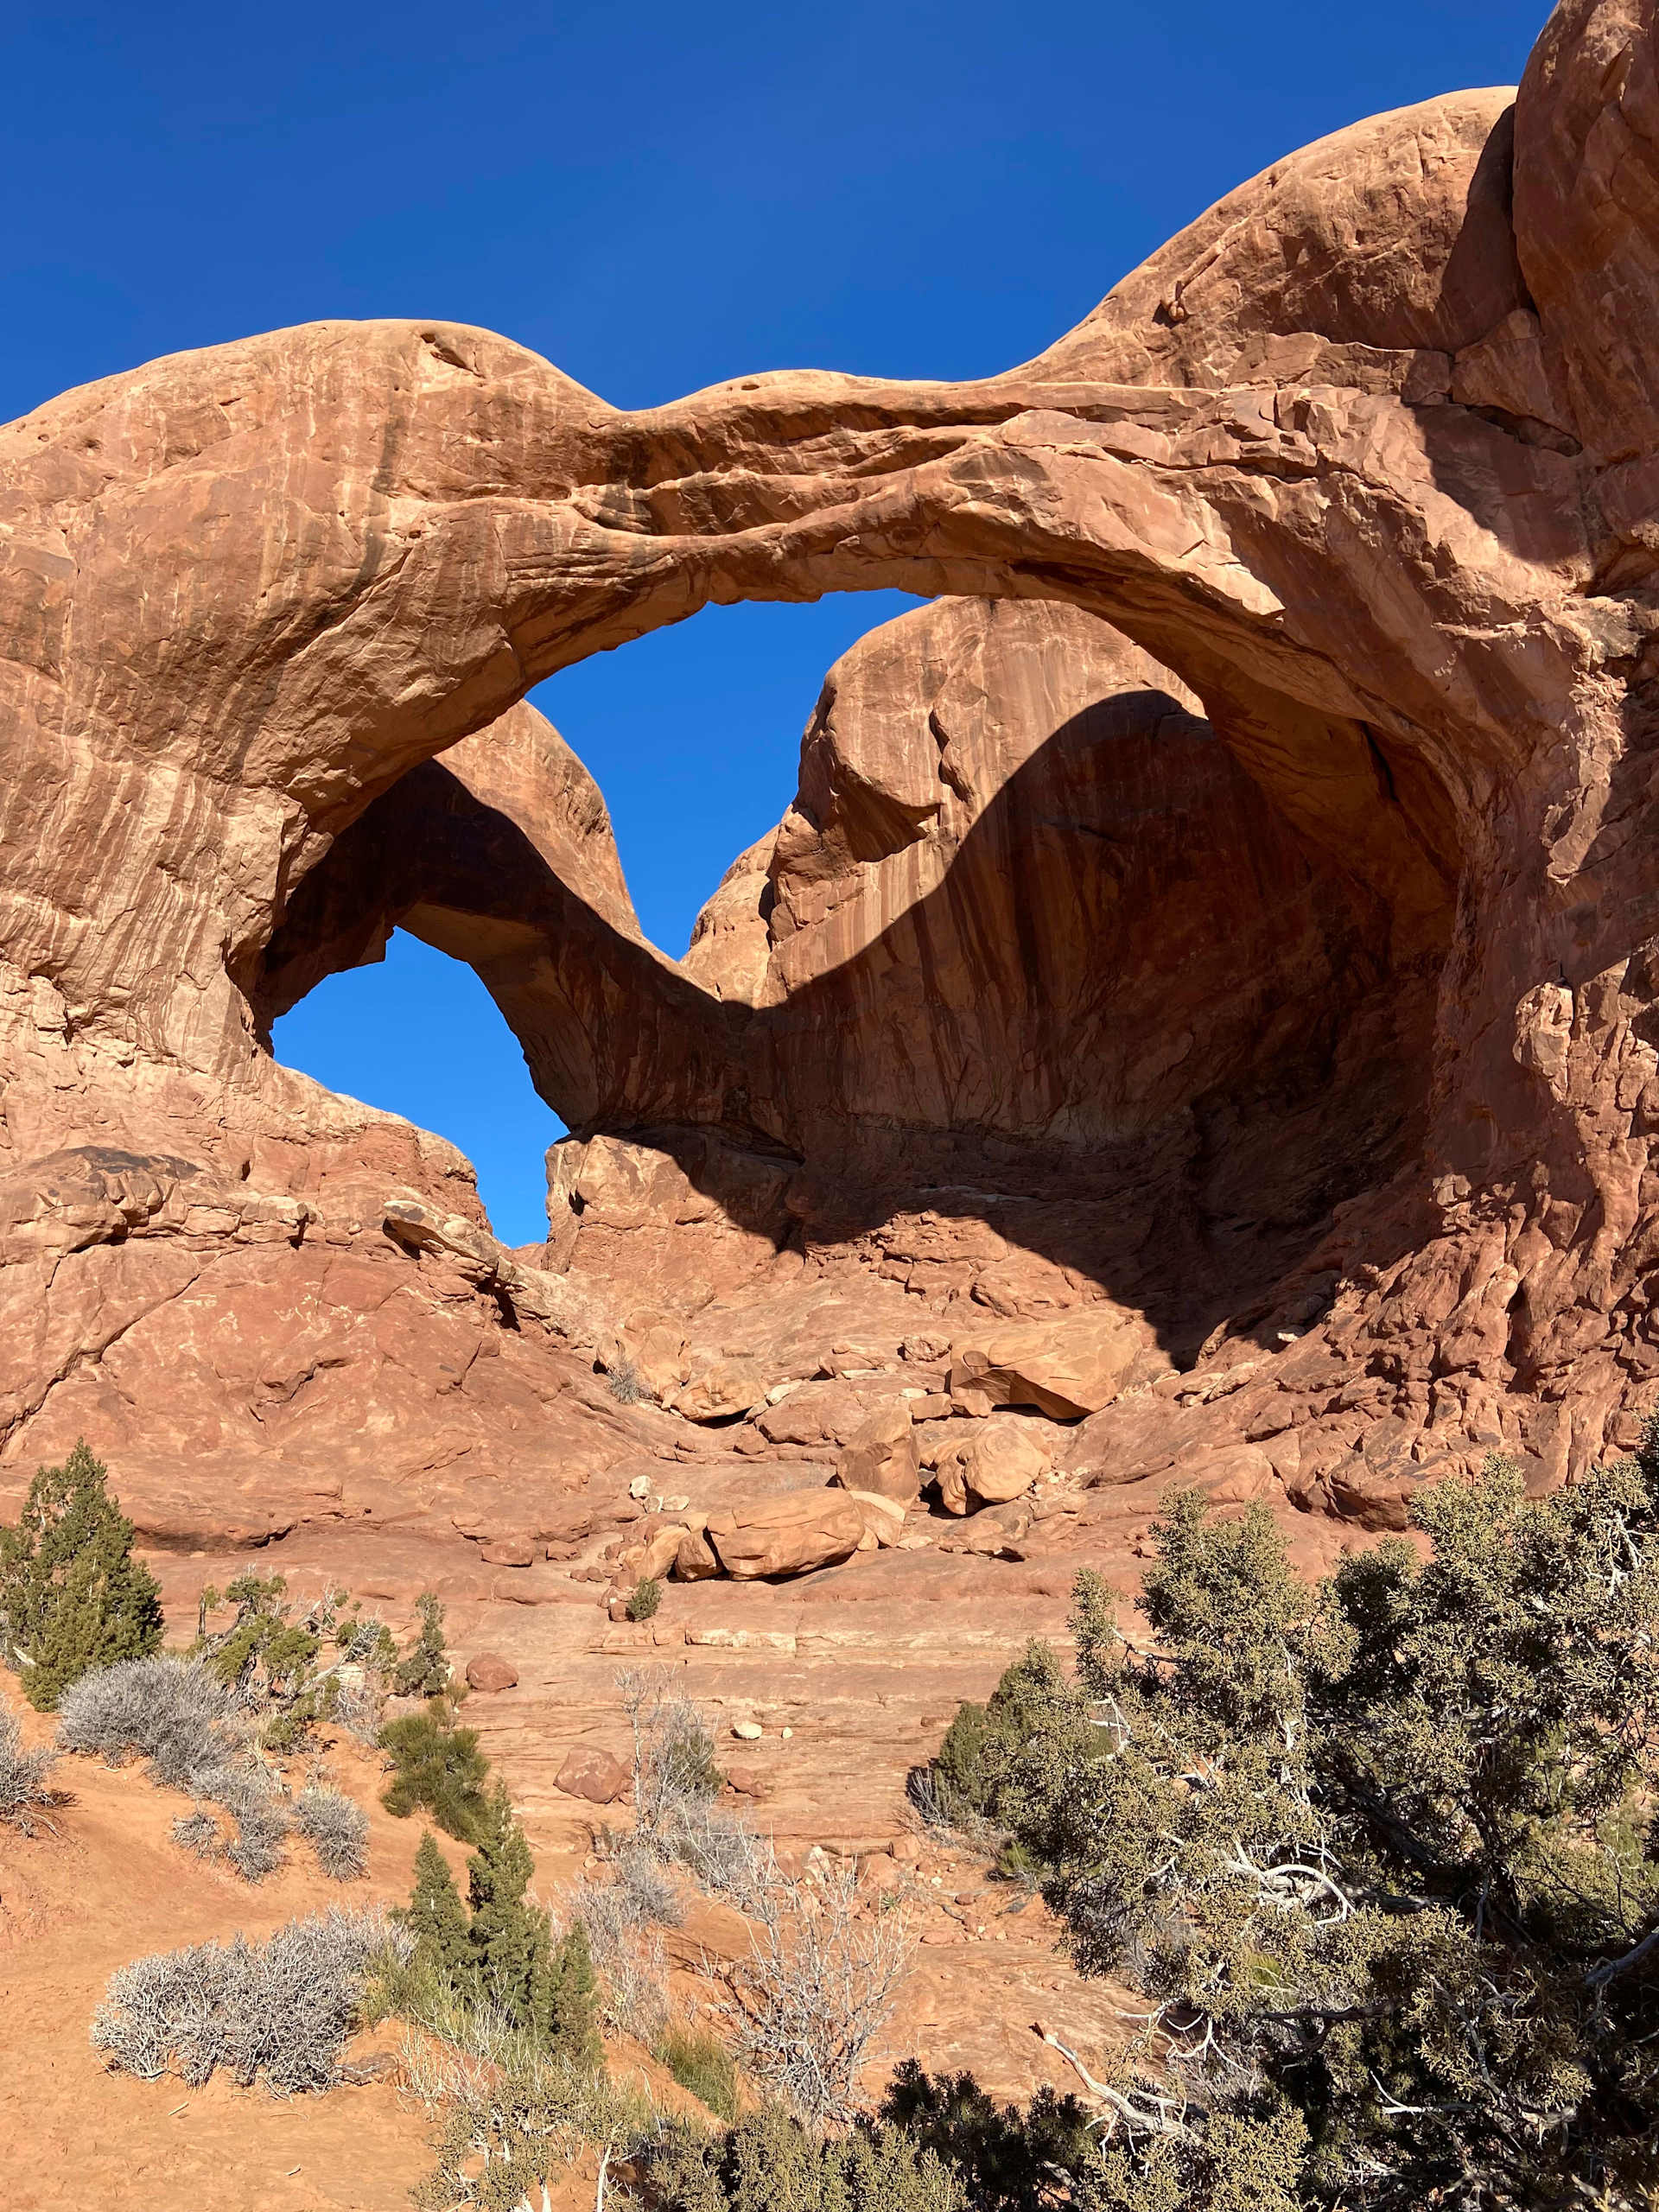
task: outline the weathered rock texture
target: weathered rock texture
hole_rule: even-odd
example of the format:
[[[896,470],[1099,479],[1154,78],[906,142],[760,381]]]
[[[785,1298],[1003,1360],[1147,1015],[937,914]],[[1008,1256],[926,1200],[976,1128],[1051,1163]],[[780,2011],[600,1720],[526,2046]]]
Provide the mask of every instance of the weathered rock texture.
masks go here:
[[[1649,1286],[1659,1255],[1659,870],[1651,811],[1659,518],[1659,84],[1652,0],[1570,0],[1551,19],[1520,91],[1459,94],[1355,126],[1243,185],[1036,361],[967,386],[775,373],[623,414],[503,339],[436,323],[321,324],[166,360],[67,395],[0,433],[0,1454],[15,1465],[86,1426],[130,1445],[152,1525],[188,1528],[198,1491],[257,1525],[440,1504],[467,1519],[467,1456],[543,1497],[637,1445],[653,1420],[596,1395],[588,1348],[630,1307],[665,1307],[718,1334],[701,1358],[780,1358],[824,1269],[886,1280],[1001,1376],[993,1335],[1102,1306],[1095,1329],[1136,1343],[1077,1448],[1105,1477],[1210,1468],[1216,1485],[1388,1521],[1421,1478],[1502,1441],[1549,1481],[1626,1436],[1659,1368]],[[843,661],[808,729],[798,803],[724,884],[683,968],[640,942],[591,783],[521,699],[541,677],[716,601],[880,585],[941,600]],[[478,966],[575,1140],[556,1153],[547,1252],[499,1254],[447,1147],[281,1071],[265,1049],[270,1017],[401,921]],[[387,1234],[387,1199],[423,1210],[420,1238]]]

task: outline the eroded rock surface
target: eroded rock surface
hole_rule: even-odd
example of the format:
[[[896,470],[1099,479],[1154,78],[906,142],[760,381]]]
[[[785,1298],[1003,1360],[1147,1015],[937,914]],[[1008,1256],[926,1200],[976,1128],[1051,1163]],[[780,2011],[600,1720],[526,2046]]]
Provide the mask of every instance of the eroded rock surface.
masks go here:
[[[927,1395],[973,1418],[973,1357],[1085,1425],[1087,1463],[1109,1478],[1174,1472],[1387,1525],[1419,1481],[1502,1444],[1548,1483],[1625,1439],[1653,1395],[1659,886],[1649,811],[1656,514],[1654,10],[1646,0],[1572,0],[1554,16],[1519,92],[1461,93],[1354,126],[1241,185],[1034,362],[966,386],[779,372],[624,414],[503,339],[436,323],[320,324],[164,360],[67,395],[1,432],[0,1152],[0,1463],[16,1470],[84,1428],[105,1439],[149,1528],[184,1541],[203,1517],[266,1535],[318,1515],[383,1525],[411,1510],[483,1524],[472,1481],[577,1497],[630,1453],[696,1451],[660,1407],[621,1405],[593,1374],[600,1339],[647,1306],[686,1331],[684,1392],[722,1362],[754,1361],[770,1389],[856,1370],[814,1332],[835,1295],[853,1344],[892,1293],[950,1344]],[[880,585],[934,600],[842,663],[809,725],[797,805],[722,884],[683,965],[639,939],[596,791],[523,694],[553,670],[717,600]],[[503,1254],[449,1148],[276,1068],[264,1046],[271,1014],[402,922],[474,963],[575,1136],[556,1152],[546,1250]],[[1087,1328],[1135,1351],[1070,1395],[1027,1372]],[[1022,1335],[1018,1360],[994,1358],[991,1323]]]

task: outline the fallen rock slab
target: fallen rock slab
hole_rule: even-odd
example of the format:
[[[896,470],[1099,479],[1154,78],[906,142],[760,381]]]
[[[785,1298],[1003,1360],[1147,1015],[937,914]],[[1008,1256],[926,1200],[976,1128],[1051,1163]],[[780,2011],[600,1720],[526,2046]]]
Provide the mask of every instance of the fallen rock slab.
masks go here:
[[[499,1654],[487,1652],[476,1655],[467,1664],[465,1677],[468,1688],[482,1694],[495,1694],[517,1687],[519,1678],[517,1668]]]
[[[743,1417],[765,1402],[769,1384],[763,1370],[754,1361],[739,1358],[717,1361],[670,1397],[670,1408],[691,1422],[708,1423]]]
[[[880,1495],[909,1506],[919,1496],[919,1452],[908,1401],[897,1397],[871,1414],[838,1456],[834,1481],[844,1489]]]
[[[964,1410],[986,1413],[1002,1406],[1027,1406],[1062,1420],[1076,1420],[1101,1410],[1115,1399],[1143,1355],[1157,1352],[1154,1333],[1141,1315],[1103,1303],[1047,1321],[998,1330],[955,1351],[950,1371],[951,1395]]]
[[[725,1572],[738,1580],[799,1573],[842,1562],[858,1550],[867,1527],[865,1510],[848,1494],[830,1490],[789,1494],[710,1516],[706,1534]]]

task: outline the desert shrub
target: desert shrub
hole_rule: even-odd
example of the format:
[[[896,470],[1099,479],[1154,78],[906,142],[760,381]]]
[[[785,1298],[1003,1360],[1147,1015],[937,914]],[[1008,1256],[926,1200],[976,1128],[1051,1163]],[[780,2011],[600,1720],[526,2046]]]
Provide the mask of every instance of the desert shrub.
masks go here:
[[[666,1669],[627,1670],[617,1678],[632,1734],[632,1785],[636,1835],[668,1857],[675,1854],[675,1833],[685,1816],[717,1792],[723,1779],[715,1763],[714,1741],[695,1704],[676,1691]]]
[[[773,1864],[772,1878],[754,1882],[749,1904],[750,1951],[729,1970],[733,2040],[746,2070],[814,2127],[846,2124],[856,2113],[858,2076],[874,2052],[911,1960],[913,1944],[903,1909],[866,1920],[857,1911],[857,1868],[850,1863],[797,1882],[781,1876]]]
[[[1149,1646],[1122,1635],[1099,1578],[1080,1576],[1072,1614],[1076,1676],[1046,1661],[1022,1692],[1026,1741],[1010,1758],[979,1757],[988,1803],[1029,1853],[1083,1971],[1125,1974],[1147,1993],[1143,2045],[1095,2088],[1108,2124],[1088,2202],[1128,2212],[1178,2204],[1351,2205],[1391,2212],[1436,2202],[1510,2208],[1637,2207],[1659,2186],[1659,1424],[1650,1424],[1639,1454],[1535,1503],[1505,1464],[1421,1493],[1413,1510],[1430,1556],[1395,1540],[1351,1554],[1317,1588],[1299,1582],[1268,1512],[1219,1520],[1196,1494],[1167,1499],[1143,1597]]]
[[[200,1857],[211,1858],[217,1853],[220,1840],[218,1823],[210,1814],[199,1808],[189,1815],[178,1817],[172,1822],[171,1832],[174,1840],[181,1847]]]
[[[302,1792],[295,1806],[295,1824],[313,1847],[321,1870],[332,1879],[342,1881],[361,1878],[367,1873],[368,1817],[365,1810],[345,1794],[334,1789],[312,1784]]]
[[[705,1890],[728,1900],[742,1912],[765,1915],[771,1892],[784,1878],[770,1846],[753,1833],[741,1816],[732,1815],[709,1799],[698,1797],[682,1801],[676,1808],[671,1839],[673,1855]]]
[[[39,1710],[54,1710],[63,1689],[92,1669],[144,1656],[159,1648],[163,1630],[157,1586],[144,1564],[132,1555],[133,1527],[106,1493],[107,1470],[81,1440],[61,1466],[38,1469],[16,1528],[0,1529],[0,1656],[20,1671],[24,1694]]]
[[[738,2072],[734,2061],[717,2034],[686,2022],[671,2022],[658,2040],[652,2054],[675,2080],[728,2124],[735,2122],[739,2115]]]
[[[524,2051],[474,2016],[473,2024],[487,2031],[462,2049],[450,2044],[429,2044],[409,2056],[408,2070],[413,2092],[440,2114],[435,2171],[412,2192],[416,2205],[429,2212],[522,2212],[524,2208],[550,2201],[543,2191],[563,2182],[580,2158],[597,2155],[600,2177],[595,2203],[613,2202],[606,2189],[613,2168],[637,2158],[656,2136],[658,2123],[648,2099],[629,2083],[613,2083],[601,2068],[588,2069]]]
[[[967,2212],[968,2202],[952,2172],[931,2152],[894,2128],[861,2126],[837,2138],[823,2135],[780,2107],[768,2104],[711,2139],[683,2125],[667,2127],[645,2153],[644,2164],[652,2202],[664,2212]]]
[[[1081,2201],[1098,2167],[1095,2116],[1074,2094],[1060,2095],[1045,2086],[1025,2109],[997,2103],[969,2072],[930,2077],[913,2058],[899,2064],[883,2096],[878,2117],[933,2153],[956,2175],[972,2212],[1046,2212],[1059,2202]]]
[[[607,1382],[610,1394],[616,1402],[624,1405],[632,1405],[650,1401],[652,1395],[633,1362],[622,1357],[607,1370]]]
[[[54,1802],[55,1794],[47,1778],[58,1754],[49,1749],[25,1750],[16,1716],[0,1705],[0,1821],[8,1821],[27,1834],[33,1834],[37,1824],[49,1826],[43,1817],[44,1808]]]
[[[705,1885],[729,1899],[750,1923],[750,1949],[728,1970],[728,2015],[737,2056],[752,2075],[814,2127],[843,2125],[856,2110],[856,2083],[890,2012],[914,1949],[906,1912],[900,1908],[869,1919],[859,1914],[856,1866],[828,1866],[800,1880],[785,1873],[769,1841],[702,1799],[678,1829],[679,1856]]]
[[[359,1601],[353,1599],[335,1624],[334,1641],[343,1663],[390,1675],[397,1658],[395,1642],[384,1623],[376,1616],[361,1614]]]
[[[623,1882],[594,1885],[578,1883],[569,1897],[569,1928],[580,1929],[597,1980],[599,2014],[609,2029],[650,2045],[662,2031],[668,2014],[667,1963],[664,1948],[642,1906],[639,1893]]]
[[[444,1831],[463,1842],[477,1841],[487,1809],[483,1786],[488,1776],[488,1761],[479,1748],[476,1731],[450,1725],[442,1713],[427,1712],[402,1717],[385,1725],[378,1740],[393,1762],[393,1779],[380,1801],[388,1810],[402,1818],[424,1809]]]
[[[660,1607],[663,1596],[663,1585],[656,1579],[645,1578],[638,1582],[628,1600],[627,1610],[629,1619],[637,1624],[647,1621],[655,1616]]]
[[[144,1758],[151,1780],[224,1808],[232,1818],[232,1832],[222,1854],[244,1878],[257,1882],[281,1866],[289,1823],[287,1809],[276,1781],[250,1751],[250,1719],[238,1707],[236,1694],[200,1659],[156,1658],[124,1662],[82,1678],[65,1690],[59,1702],[58,1741],[63,1749],[117,1763],[133,1755]],[[207,1830],[193,1827],[186,1847],[204,1854]],[[202,1814],[216,1840],[218,1826]]]
[[[363,1734],[384,1700],[386,1670],[396,1650],[382,1624],[348,1610],[346,1592],[330,1586],[302,1606],[289,1599],[284,1577],[249,1574],[236,1578],[222,1593],[210,1586],[200,1592],[196,1657],[232,1693],[238,1706],[258,1717],[260,1741],[265,1748],[285,1756],[303,1747],[319,1722],[342,1719]],[[229,1625],[209,1631],[210,1613],[226,1604],[235,1608]],[[325,1662],[325,1648],[332,1644],[336,1656]]]
[[[283,2094],[326,2088],[338,2078],[340,2053],[357,2022],[365,1974],[376,1956],[400,1940],[378,1913],[331,1913],[290,1922],[262,1944],[241,1936],[139,1959],[114,1974],[92,2024],[92,2041],[121,2069],[150,2080],[170,2073],[197,2087],[222,2068],[245,2087],[261,2075],[270,2088]]]
[[[398,1696],[433,1698],[446,1696],[452,1686],[452,1673],[443,1628],[444,1609],[434,1593],[425,1592],[417,1600],[420,1626],[410,1649],[396,1667],[391,1679],[394,1690]]]
[[[207,1667],[199,1661],[156,1657],[124,1661],[83,1676],[62,1693],[58,1704],[58,1742],[64,1750],[117,1763],[135,1755],[146,1760],[152,1780],[164,1786],[209,1795],[204,1785],[247,1754],[248,1730],[232,1694]]]
[[[289,1823],[287,1806],[270,1783],[252,1775],[232,1775],[212,1794],[232,1814],[235,1831],[224,1847],[224,1856],[245,1881],[257,1884],[282,1866]]]
[[[624,1840],[614,1859],[614,1885],[626,1901],[628,1913],[634,1925],[680,1926],[684,1916],[681,1898],[658,1855],[630,1838]]]

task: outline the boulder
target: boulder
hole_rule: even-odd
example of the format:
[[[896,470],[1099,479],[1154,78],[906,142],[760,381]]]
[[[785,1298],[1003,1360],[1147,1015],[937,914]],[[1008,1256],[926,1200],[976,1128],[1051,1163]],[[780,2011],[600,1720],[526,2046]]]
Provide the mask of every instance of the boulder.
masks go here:
[[[700,1423],[716,1422],[746,1415],[765,1402],[768,1387],[766,1375],[755,1361],[740,1357],[718,1360],[672,1395],[669,1402],[671,1409],[687,1420]]]
[[[986,1413],[999,1406],[1028,1406],[1062,1420],[1077,1420],[1111,1403],[1142,1356],[1157,1349],[1154,1332],[1141,1315],[1103,1302],[1047,1321],[1022,1324],[992,1332],[956,1350],[950,1370],[951,1394],[966,1410]]]
[[[717,1577],[721,1572],[720,1562],[702,1530],[688,1528],[680,1535],[672,1570],[674,1576],[682,1581],[696,1581]]]
[[[515,1687],[519,1680],[518,1669],[508,1661],[493,1651],[475,1655],[467,1662],[464,1675],[468,1688],[481,1694],[496,1694]]]
[[[639,1579],[660,1581],[670,1575],[677,1565],[682,1543],[691,1532],[681,1523],[669,1523],[658,1529],[651,1536],[638,1563]]]
[[[978,1506],[1002,1503],[1024,1495],[1050,1467],[1049,1454],[1017,1418],[991,1418],[939,1459],[937,1470],[941,1500],[949,1512],[960,1516]]]
[[[908,1402],[900,1397],[891,1400],[869,1414],[838,1456],[834,1480],[843,1489],[876,1493],[909,1505],[919,1493],[919,1453]]]
[[[832,1489],[790,1493],[710,1517],[707,1535],[725,1571],[735,1580],[750,1580],[799,1573],[844,1561],[858,1549],[867,1529],[866,1513],[855,1499]]]
[[[617,1802],[627,1794],[631,1783],[631,1770],[620,1759],[600,1747],[582,1745],[567,1754],[556,1777],[556,1787],[565,1794],[600,1806]]]
[[[1032,1526],[1033,1516],[1029,1505],[1023,1501],[1014,1501],[974,1515],[939,1537],[940,1549],[970,1553],[989,1557],[1021,1558],[1025,1540]]]
[[[758,1415],[754,1427],[772,1444],[810,1445],[846,1442],[869,1418],[869,1408],[852,1384],[838,1379],[798,1383]]]

